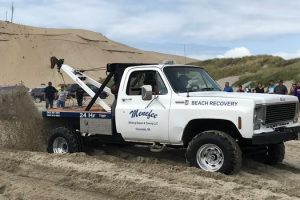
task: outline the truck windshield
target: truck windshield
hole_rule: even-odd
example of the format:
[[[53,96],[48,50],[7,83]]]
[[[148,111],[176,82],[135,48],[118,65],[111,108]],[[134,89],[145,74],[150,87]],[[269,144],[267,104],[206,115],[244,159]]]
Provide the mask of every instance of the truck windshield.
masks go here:
[[[164,68],[164,72],[166,75],[173,89],[176,93],[192,92],[207,91],[220,91],[220,88],[216,82],[202,69],[197,67],[187,66],[169,66],[171,67],[166,67]]]

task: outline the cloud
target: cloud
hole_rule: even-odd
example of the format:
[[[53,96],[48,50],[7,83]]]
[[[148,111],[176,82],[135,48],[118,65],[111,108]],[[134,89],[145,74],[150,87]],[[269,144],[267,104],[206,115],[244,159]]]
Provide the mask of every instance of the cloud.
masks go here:
[[[231,49],[227,51],[222,55],[219,55],[216,57],[221,58],[237,58],[246,56],[250,56],[251,54],[249,50],[245,47],[236,47],[238,48]]]
[[[290,53],[288,52],[279,52],[272,54],[275,56],[279,56],[285,59],[287,59],[300,58],[300,50],[296,50],[298,51]]]
[[[204,60],[216,58],[238,58],[246,56],[250,56],[252,55],[250,51],[250,50],[245,47],[237,47],[232,49],[231,49],[227,51],[223,54],[198,54],[188,55],[189,57],[197,59]]]
[[[288,0],[256,0],[248,1],[232,0],[222,1],[200,0],[158,0],[152,1],[124,0],[76,0],[14,0],[15,10],[14,22],[33,26],[55,28],[67,28],[86,29],[102,33],[109,38],[138,48],[145,47],[145,44],[154,43],[161,48],[153,47],[145,49],[156,51],[163,51],[167,53],[176,52],[182,52],[182,44],[189,44],[213,46],[224,46],[228,49],[245,45],[252,48],[253,53],[268,53],[278,51],[294,51],[288,47],[300,41],[292,42],[287,39],[279,45],[278,38],[288,38],[300,35],[300,1]],[[225,51],[208,52],[200,49],[193,49],[190,56],[206,58],[221,56],[249,55],[245,49],[238,49],[233,52],[221,53]],[[0,0],[0,14],[2,10],[2,20],[5,20],[5,10],[10,16],[10,3],[6,0]],[[178,43],[178,47],[171,46],[172,43]]]
[[[232,41],[240,39],[258,37],[262,38],[276,35],[289,34],[300,34],[300,17],[299,13],[300,7],[300,2],[289,0],[285,1],[273,0],[259,1],[261,0],[245,1],[234,0],[222,1],[196,0],[173,0],[142,1],[134,0],[124,1],[118,0],[114,1],[102,0],[79,0],[75,2],[71,0],[45,0],[41,1],[35,0],[15,0],[15,21],[21,23],[37,26],[87,28],[96,31],[101,32],[109,37],[125,40],[143,41],[157,39],[165,42],[170,41],[179,40],[184,42],[199,41]],[[0,10],[9,10],[10,4],[3,0],[0,0]]]
[[[259,0],[249,1],[243,1],[232,0],[216,3],[203,3],[203,1],[193,2],[185,7],[185,13],[188,13],[189,21],[186,21],[186,25],[191,28],[186,30],[183,34],[187,37],[202,39],[207,39],[211,41],[230,41],[248,38],[264,38],[270,36],[275,36],[285,34],[297,34],[300,30],[300,26],[298,22],[300,18],[299,12],[300,4],[292,1],[285,1],[285,3],[275,0],[257,1]]]

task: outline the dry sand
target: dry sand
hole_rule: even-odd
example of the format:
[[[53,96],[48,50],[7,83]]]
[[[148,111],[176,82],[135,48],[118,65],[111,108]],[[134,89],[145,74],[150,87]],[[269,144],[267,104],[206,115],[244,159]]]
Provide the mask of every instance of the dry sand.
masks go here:
[[[300,142],[288,142],[287,147],[287,159],[283,164],[272,167],[248,160],[244,161],[241,172],[232,176],[226,176],[222,174],[205,172],[185,165],[184,152],[180,150],[167,150],[158,154],[150,153],[146,147],[125,147],[107,146],[95,151],[91,156],[83,153],[64,155],[52,155],[42,152],[20,151],[9,149],[0,149],[0,199],[271,199],[295,199],[300,198],[300,171],[298,146]]]
[[[46,140],[46,134],[45,130],[46,124],[43,120],[41,116],[28,93],[24,87],[20,86],[16,87],[9,87],[0,89],[0,146],[2,147],[18,149],[31,150],[41,150],[45,148],[44,144]]]
[[[36,87],[43,83],[51,81],[56,85],[63,83],[61,76],[55,71],[50,69],[50,57],[55,56],[65,59],[65,63],[70,65],[77,69],[87,69],[105,67],[107,63],[117,62],[144,63],[160,63],[164,60],[175,60],[179,63],[196,61],[195,60],[178,56],[140,50],[111,40],[99,33],[85,30],[71,29],[53,29],[37,28],[4,22],[0,20],[0,58],[1,62],[0,85],[13,84],[22,82],[28,87]],[[105,71],[94,71],[88,74],[98,81],[100,77],[105,77]],[[72,83],[69,78],[65,76],[67,83]]]
[[[1,131],[0,136],[0,199],[8,200],[15,199],[47,199],[51,200],[64,199],[70,200],[79,199],[198,199],[268,199],[300,199],[300,155],[299,148],[300,142],[294,141],[286,143],[286,158],[283,164],[275,166],[269,166],[245,159],[241,171],[237,174],[229,176],[218,173],[211,173],[186,166],[183,149],[167,149],[159,153],[150,152],[147,146],[128,146],[100,145],[94,151],[87,154],[81,153],[60,155],[44,153],[45,142],[44,138],[46,134],[42,131],[43,123],[39,116],[38,112],[26,93],[20,88],[1,92],[2,100],[0,118]],[[3,99],[6,99],[3,107]],[[14,101],[17,97],[19,101]]]

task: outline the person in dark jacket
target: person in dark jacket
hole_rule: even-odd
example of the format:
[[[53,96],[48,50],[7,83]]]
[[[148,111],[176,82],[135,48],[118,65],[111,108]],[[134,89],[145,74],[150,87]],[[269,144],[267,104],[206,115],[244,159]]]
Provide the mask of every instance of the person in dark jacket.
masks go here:
[[[290,95],[294,95],[295,87],[296,89],[297,85],[296,83],[293,83],[290,89],[288,94]]]
[[[280,80],[278,84],[274,89],[274,93],[276,94],[280,94],[285,95],[289,92],[288,91],[286,87],[283,83],[283,80]]]
[[[84,90],[80,87],[79,86],[76,90],[76,97],[78,106],[82,106],[83,99],[84,95]]]
[[[258,83],[257,87],[254,89],[254,93],[264,93],[264,88],[262,84],[263,83]]]
[[[296,88],[294,90],[294,96],[297,96],[300,103],[300,81],[298,81],[297,84]]]
[[[44,89],[45,95],[46,105],[46,109],[48,109],[50,105],[50,108],[54,108],[53,107],[53,102],[56,96],[56,94],[58,91],[52,86],[52,82],[48,82],[48,86]]]
[[[238,90],[237,88],[236,92],[246,92],[242,89],[242,85],[238,85]]]

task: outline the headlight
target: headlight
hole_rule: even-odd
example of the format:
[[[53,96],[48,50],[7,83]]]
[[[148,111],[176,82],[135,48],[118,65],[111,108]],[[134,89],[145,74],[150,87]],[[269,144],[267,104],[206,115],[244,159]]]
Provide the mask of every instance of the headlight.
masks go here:
[[[254,120],[253,118],[254,126],[254,130],[256,130],[260,129],[261,125],[264,121],[264,107],[260,105],[257,105],[254,110]]]
[[[255,123],[254,126],[254,130],[259,130],[261,128],[261,124],[257,123]]]
[[[264,120],[264,107],[262,106],[256,106],[254,112],[254,122],[258,122],[262,123]]]

